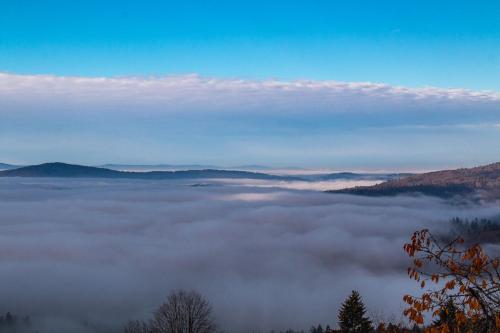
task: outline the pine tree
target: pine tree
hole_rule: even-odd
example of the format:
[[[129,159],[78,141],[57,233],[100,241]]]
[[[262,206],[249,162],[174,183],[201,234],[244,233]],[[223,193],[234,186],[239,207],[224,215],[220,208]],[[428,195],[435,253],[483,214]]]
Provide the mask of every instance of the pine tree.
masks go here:
[[[352,291],[352,293],[342,305],[338,316],[340,328],[340,331],[344,333],[367,333],[373,330],[371,322],[368,317],[365,317],[366,310],[361,298],[357,291]]]

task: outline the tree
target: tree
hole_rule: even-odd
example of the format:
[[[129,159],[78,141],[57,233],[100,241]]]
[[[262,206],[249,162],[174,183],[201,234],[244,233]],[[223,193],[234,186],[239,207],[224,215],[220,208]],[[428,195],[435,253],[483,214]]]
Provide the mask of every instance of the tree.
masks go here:
[[[347,299],[343,304],[340,310],[338,318],[339,319],[340,331],[344,333],[364,333],[372,331],[372,325],[370,320],[365,316],[366,312],[365,307],[359,294],[357,291],[352,291],[351,295]]]
[[[154,318],[152,323],[153,333],[214,333],[216,328],[215,322],[212,316],[212,309],[210,304],[199,293],[192,291],[188,292],[182,291],[178,291],[169,295],[166,302],[160,306],[158,310],[154,313]]]
[[[0,332],[31,332],[31,321],[29,316],[19,317],[9,312],[7,312],[5,316],[0,316]]]
[[[151,328],[148,324],[143,321],[137,320],[131,320],[125,325],[124,329],[124,333],[150,333],[152,332]]]
[[[322,326],[321,325],[320,323],[317,327],[313,325],[310,329],[309,332],[310,333],[325,333],[325,332]]]
[[[498,332],[500,328],[500,258],[489,258],[479,244],[466,246],[464,240],[459,237],[444,243],[436,239],[428,230],[424,229],[413,234],[411,242],[404,245],[404,249],[413,261],[413,266],[408,268],[408,273],[411,278],[417,281],[422,289],[428,288],[420,297],[405,295],[403,299],[409,306],[404,313],[412,322],[420,325],[424,323],[424,314],[429,311],[435,317],[446,313],[446,321],[437,322],[438,326],[430,327],[426,332],[461,332],[465,331],[484,332]],[[449,308],[453,304],[453,313]],[[450,322],[454,323],[453,328]]]

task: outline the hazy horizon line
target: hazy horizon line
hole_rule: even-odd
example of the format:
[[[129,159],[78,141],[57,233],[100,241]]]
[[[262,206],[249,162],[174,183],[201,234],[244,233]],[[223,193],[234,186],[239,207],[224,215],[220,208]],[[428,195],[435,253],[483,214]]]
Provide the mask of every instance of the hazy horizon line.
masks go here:
[[[16,167],[22,167],[46,164],[55,163],[114,169],[112,167],[122,167],[121,171],[126,171],[127,167],[139,169],[143,167],[144,171],[154,171],[145,169],[150,168],[165,168],[165,171],[186,170],[190,168],[247,170],[258,171],[262,173],[270,172],[285,171],[293,173],[309,172],[320,173],[324,172],[333,173],[351,172],[356,173],[421,173],[445,170],[449,170],[465,168],[469,168],[496,163],[496,161],[492,161],[487,163],[468,165],[456,165],[440,166],[425,168],[365,168],[361,167],[343,168],[323,166],[309,167],[311,166],[281,166],[265,164],[255,164],[251,163],[238,165],[210,164],[200,163],[166,163],[162,162],[158,163],[115,163],[111,162],[99,163],[92,163],[65,161],[25,162],[7,162],[0,159],[0,165],[3,164]],[[137,170],[128,170],[131,171],[139,171]]]

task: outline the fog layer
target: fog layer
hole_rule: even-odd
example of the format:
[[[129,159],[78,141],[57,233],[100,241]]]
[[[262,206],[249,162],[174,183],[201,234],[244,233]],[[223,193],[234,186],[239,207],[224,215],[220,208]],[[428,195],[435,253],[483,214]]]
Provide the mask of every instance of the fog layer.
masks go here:
[[[106,180],[0,179],[0,186],[0,312],[10,311],[31,316],[48,327],[58,325],[66,331],[94,332],[98,326],[110,332],[120,327],[128,319],[147,319],[170,291],[180,288],[198,290],[212,302],[219,327],[230,332],[264,331],[274,329],[305,328],[318,323],[335,325],[338,306],[353,288],[360,291],[370,311],[400,315],[402,294],[414,291],[416,286],[406,278],[407,261],[401,247],[415,229],[426,227],[442,230],[450,217],[486,217],[500,213],[500,207],[453,205],[439,199],[402,197],[394,198],[368,198],[289,189],[233,185],[191,186],[187,183]]]

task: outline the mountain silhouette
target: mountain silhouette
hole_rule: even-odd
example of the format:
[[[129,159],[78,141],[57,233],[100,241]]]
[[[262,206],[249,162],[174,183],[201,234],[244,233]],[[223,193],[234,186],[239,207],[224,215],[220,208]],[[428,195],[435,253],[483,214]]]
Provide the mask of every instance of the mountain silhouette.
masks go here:
[[[0,163],[0,170],[6,170],[18,168],[20,166],[17,166],[9,164],[4,163]]]
[[[134,172],[113,170],[105,168],[70,164],[55,162],[17,168],[15,169],[0,171],[0,177],[53,177],[76,178],[117,178],[140,179],[178,179],[201,178],[241,178],[271,180],[293,180],[297,177],[270,175],[262,173],[244,171],[211,169],[197,170],[167,171]]]

